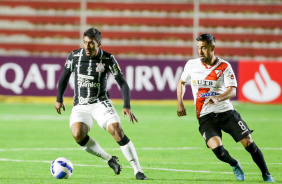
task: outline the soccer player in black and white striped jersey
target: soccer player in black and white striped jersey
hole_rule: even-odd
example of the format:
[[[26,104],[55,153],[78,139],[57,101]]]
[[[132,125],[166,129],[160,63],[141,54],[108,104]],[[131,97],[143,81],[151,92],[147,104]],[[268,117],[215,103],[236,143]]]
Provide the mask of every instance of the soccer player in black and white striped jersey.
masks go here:
[[[74,73],[75,80],[74,105],[70,118],[70,127],[75,141],[86,151],[103,159],[113,169],[116,174],[120,174],[121,167],[118,163],[118,158],[107,153],[100,147],[99,143],[88,135],[94,120],[98,123],[100,127],[108,131],[119,145],[124,155],[133,167],[136,179],[141,180],[148,180],[141,167],[139,161],[134,145],[125,134],[121,126],[120,119],[109,97],[107,89],[107,77],[109,72],[112,73],[120,87],[124,102],[124,107],[122,111],[123,116],[128,115],[129,121],[133,123],[138,121],[130,108],[130,89],[118,64],[114,56],[100,48],[101,44],[101,32],[93,27],[85,31],[83,36],[84,48],[81,48],[70,53],[66,61],[64,69],[59,81],[57,97],[55,107],[58,113],[61,114],[61,108],[65,109],[63,101],[63,96],[69,81],[71,74]]]

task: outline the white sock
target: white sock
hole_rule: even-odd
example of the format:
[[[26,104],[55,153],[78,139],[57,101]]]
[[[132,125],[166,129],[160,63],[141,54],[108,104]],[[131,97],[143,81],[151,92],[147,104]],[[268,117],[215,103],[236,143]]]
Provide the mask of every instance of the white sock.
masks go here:
[[[124,146],[120,146],[121,149],[123,154],[128,161],[129,161],[132,166],[134,170],[134,174],[135,176],[137,172],[142,172],[143,174],[143,171],[140,165],[138,157],[134,146],[132,142],[131,141],[129,142],[125,145]]]
[[[82,148],[83,149],[89,153],[102,158],[106,162],[108,162],[112,157],[111,155],[107,153],[102,149],[97,141],[90,137],[89,136],[89,141],[83,146],[81,146]]]

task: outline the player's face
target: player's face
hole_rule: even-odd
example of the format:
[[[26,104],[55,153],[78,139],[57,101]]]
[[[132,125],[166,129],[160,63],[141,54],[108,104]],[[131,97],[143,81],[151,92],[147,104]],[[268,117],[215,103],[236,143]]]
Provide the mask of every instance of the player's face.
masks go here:
[[[98,54],[99,48],[101,44],[102,43],[97,43],[97,41],[89,37],[85,36],[83,40],[85,52],[86,52],[86,55],[91,57],[92,56],[96,56]]]
[[[215,47],[211,44],[207,44],[207,42],[203,41],[197,41],[197,47],[198,55],[200,56],[200,60],[203,62],[208,63],[212,60],[214,48]]]

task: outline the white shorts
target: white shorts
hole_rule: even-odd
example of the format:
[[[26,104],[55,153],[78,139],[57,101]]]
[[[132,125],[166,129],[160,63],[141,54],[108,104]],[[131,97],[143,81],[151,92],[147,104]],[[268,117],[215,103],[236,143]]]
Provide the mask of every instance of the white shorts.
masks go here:
[[[87,105],[77,105],[73,107],[72,112],[70,116],[70,128],[74,123],[81,122],[85,123],[88,127],[89,131],[93,125],[94,120],[98,123],[100,127],[106,130],[108,130],[108,126],[112,123],[120,123],[120,119],[113,105],[112,101],[108,99],[108,100]]]

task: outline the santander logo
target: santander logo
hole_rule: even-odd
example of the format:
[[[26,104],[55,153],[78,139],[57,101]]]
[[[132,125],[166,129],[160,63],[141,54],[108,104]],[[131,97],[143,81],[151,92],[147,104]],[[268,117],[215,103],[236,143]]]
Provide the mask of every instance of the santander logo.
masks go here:
[[[243,86],[242,91],[245,97],[252,101],[259,102],[269,102],[278,98],[281,92],[281,88],[279,84],[271,79],[269,74],[264,65],[260,63],[259,70],[259,71],[255,73],[254,78],[254,79],[247,81]]]

